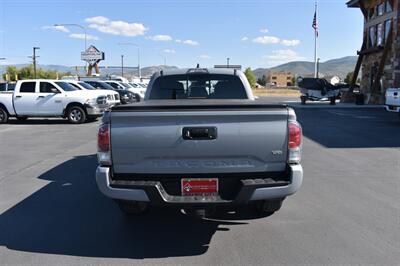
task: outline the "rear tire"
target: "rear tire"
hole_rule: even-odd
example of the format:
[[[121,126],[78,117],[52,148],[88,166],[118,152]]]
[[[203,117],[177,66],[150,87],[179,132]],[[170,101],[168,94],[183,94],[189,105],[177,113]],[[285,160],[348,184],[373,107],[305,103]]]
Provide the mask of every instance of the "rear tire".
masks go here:
[[[330,105],[336,105],[336,97],[331,97],[330,100]]]
[[[0,124],[3,124],[8,122],[9,116],[8,112],[6,110],[1,107],[0,108]]]
[[[301,103],[302,105],[306,105],[307,97],[303,96],[301,96],[300,99],[301,99]]]
[[[130,201],[120,200],[116,200],[117,203],[121,211],[125,214],[129,216],[136,215],[141,215],[145,213],[148,209],[148,204],[144,202]]]
[[[81,124],[85,122],[86,120],[86,114],[84,110],[84,109],[79,106],[72,106],[68,109],[67,113],[67,115],[68,121],[72,124]]]

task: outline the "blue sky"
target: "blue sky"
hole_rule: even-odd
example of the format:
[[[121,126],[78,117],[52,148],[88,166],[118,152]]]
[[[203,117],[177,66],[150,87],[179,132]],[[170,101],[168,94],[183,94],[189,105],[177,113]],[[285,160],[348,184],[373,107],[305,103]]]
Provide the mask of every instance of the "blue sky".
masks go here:
[[[268,67],[295,60],[313,61],[314,39],[312,25],[314,10],[314,1],[300,0],[250,1],[204,0],[200,1],[180,0],[166,1],[156,0],[141,1],[127,0],[68,0],[0,0],[0,57],[7,57],[2,63],[28,63],[33,46],[39,46],[40,64],[84,65],[79,56],[84,47],[82,30],[76,27],[58,28],[51,27],[56,23],[77,23],[86,27],[89,38],[88,44],[92,44],[106,53],[106,61],[101,65],[120,65],[120,55],[124,53],[126,65],[137,66],[137,51],[135,47],[117,45],[122,42],[136,43],[141,49],[142,66],[163,64],[165,58],[168,65],[183,67],[194,66],[197,62],[202,66],[211,66],[215,64],[224,64],[227,57],[231,58],[231,64],[240,64],[246,67]],[[319,0],[319,56],[322,61],[355,54],[361,45],[363,21],[360,10],[346,8],[345,1]]]

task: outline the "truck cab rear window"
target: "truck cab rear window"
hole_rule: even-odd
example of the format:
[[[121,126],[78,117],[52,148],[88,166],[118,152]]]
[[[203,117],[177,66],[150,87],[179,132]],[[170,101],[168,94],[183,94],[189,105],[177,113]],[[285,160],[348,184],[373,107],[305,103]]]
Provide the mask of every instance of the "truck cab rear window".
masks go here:
[[[36,82],[22,82],[20,89],[20,93],[35,93]]]
[[[189,74],[185,75],[171,75],[158,77],[154,82],[149,99],[157,100],[158,99],[247,99],[246,91],[242,82],[238,76],[218,74]]]

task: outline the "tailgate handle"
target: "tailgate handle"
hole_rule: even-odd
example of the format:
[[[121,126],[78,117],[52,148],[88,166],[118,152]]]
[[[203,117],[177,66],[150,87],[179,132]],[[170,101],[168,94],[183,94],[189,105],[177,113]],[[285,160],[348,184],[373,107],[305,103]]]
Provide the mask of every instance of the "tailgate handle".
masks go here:
[[[215,127],[184,127],[182,131],[182,135],[183,139],[188,140],[213,140],[217,138],[217,128]]]

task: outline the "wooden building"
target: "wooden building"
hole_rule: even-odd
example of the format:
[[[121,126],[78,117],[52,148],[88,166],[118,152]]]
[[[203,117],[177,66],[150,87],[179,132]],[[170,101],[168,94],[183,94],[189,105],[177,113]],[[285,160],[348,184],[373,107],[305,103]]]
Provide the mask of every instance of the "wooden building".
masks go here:
[[[359,8],[364,16],[364,36],[362,46],[358,53],[359,56],[352,81],[353,87],[360,73],[361,73],[361,80],[360,89],[365,96],[365,102],[372,104],[380,104],[384,103],[384,97],[387,88],[396,87],[400,87],[400,31],[399,10],[400,0],[352,0],[346,3],[349,8]]]

